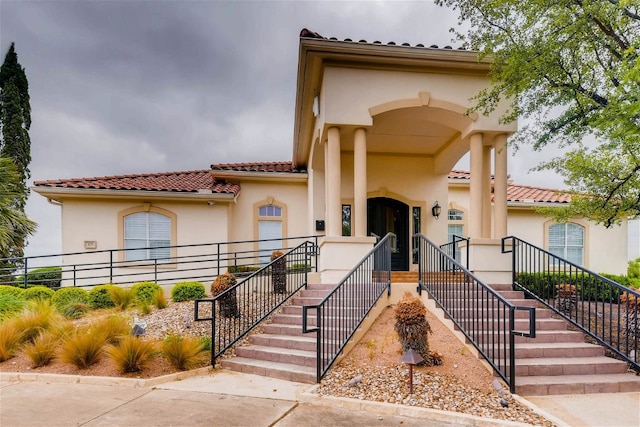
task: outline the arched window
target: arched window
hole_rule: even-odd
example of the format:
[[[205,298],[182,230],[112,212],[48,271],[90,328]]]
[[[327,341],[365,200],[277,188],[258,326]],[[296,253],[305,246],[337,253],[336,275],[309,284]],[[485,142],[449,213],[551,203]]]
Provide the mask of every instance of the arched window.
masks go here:
[[[171,219],[164,215],[152,212],[140,212],[124,216],[124,249],[138,249],[125,251],[125,261],[136,261],[154,259],[169,259],[171,255],[169,246],[171,245]]]
[[[260,256],[259,263],[264,264],[269,263],[271,255],[274,250],[280,250],[283,246],[282,242],[283,234],[283,226],[285,214],[285,208],[272,202],[265,204],[258,204],[257,211],[257,237],[259,241],[258,248],[260,252]]]
[[[566,223],[556,223],[549,226],[547,238],[547,245],[548,251],[557,256],[579,265],[584,264],[584,250],[585,228],[578,224],[570,222]]]

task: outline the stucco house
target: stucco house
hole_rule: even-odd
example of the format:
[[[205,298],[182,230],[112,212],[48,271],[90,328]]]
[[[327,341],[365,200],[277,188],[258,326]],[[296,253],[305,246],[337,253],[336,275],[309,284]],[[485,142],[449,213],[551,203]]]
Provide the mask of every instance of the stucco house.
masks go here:
[[[500,105],[490,117],[470,111],[470,98],[488,84],[489,62],[479,61],[475,52],[445,48],[360,42],[325,38],[305,29],[300,36],[298,74],[292,159],[284,162],[260,163],[212,164],[209,170],[37,181],[32,189],[62,208],[63,253],[88,253],[101,249],[178,245],[315,235],[321,235],[318,270],[323,280],[336,281],[373,246],[375,238],[391,231],[397,235],[392,268],[396,270],[416,270],[411,235],[422,233],[437,244],[447,243],[453,233],[469,237],[471,270],[481,275],[498,268],[485,262],[498,249],[500,237],[515,235],[597,272],[622,273],[626,270],[627,223],[609,230],[579,218],[560,225],[534,211],[535,206],[556,206],[568,202],[568,196],[549,189],[521,186],[508,181],[508,136],[516,131],[516,123],[502,124],[498,120],[507,105]],[[182,249],[164,249],[119,253],[120,262],[189,254],[189,248]],[[466,154],[470,152],[470,172],[454,170],[456,164]],[[443,212],[438,218],[432,214],[434,204]],[[272,243],[266,242],[259,248],[267,250]],[[64,263],[73,263],[73,257],[67,257]]]

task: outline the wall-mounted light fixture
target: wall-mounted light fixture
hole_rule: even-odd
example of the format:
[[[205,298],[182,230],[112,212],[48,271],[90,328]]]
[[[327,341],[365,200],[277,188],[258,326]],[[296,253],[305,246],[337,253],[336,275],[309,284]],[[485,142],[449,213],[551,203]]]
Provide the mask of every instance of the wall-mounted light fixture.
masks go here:
[[[442,209],[437,200],[432,207],[431,211],[433,216],[436,220],[439,219]]]

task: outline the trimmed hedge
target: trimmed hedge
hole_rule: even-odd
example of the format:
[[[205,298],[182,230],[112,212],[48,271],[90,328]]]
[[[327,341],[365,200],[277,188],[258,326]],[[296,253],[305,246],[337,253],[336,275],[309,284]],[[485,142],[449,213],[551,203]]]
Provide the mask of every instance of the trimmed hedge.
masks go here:
[[[55,291],[45,286],[34,286],[24,290],[22,295],[26,300],[30,300],[49,301],[55,293]]]
[[[94,287],[88,292],[88,297],[89,305],[94,309],[98,309],[111,308],[116,307],[110,295],[110,289],[115,286],[111,284],[106,284]]]
[[[70,304],[74,303],[78,303],[87,305],[89,303],[88,292],[82,288],[70,287],[62,288],[55,292],[51,299],[51,301],[58,309],[62,311]]]
[[[154,282],[140,282],[133,285],[132,290],[134,292],[137,305],[138,304],[152,304],[154,294],[159,290],[162,290],[161,286]]]
[[[18,298],[24,299],[23,297],[24,289],[16,287],[17,286],[4,285],[0,285],[0,295],[10,295],[15,297]]]
[[[554,299],[556,296],[556,286],[562,284],[569,284],[576,287],[578,298],[587,301],[617,301],[620,295],[624,293],[624,290],[612,285],[594,276],[575,274],[545,272],[541,273],[520,273],[517,278],[518,283],[543,300]],[[625,276],[621,276],[606,274],[601,275],[625,287],[629,287],[629,279]]]
[[[189,301],[198,299],[203,298],[206,294],[205,286],[202,283],[193,281],[194,282],[182,282],[178,283],[172,288],[171,292],[172,300],[175,302]]]
[[[61,286],[62,272],[62,268],[58,266],[53,266],[51,267],[46,267],[34,269],[27,273],[27,287],[36,286],[44,286],[50,288],[57,288]],[[24,286],[24,276],[18,276],[15,280],[16,286]]]

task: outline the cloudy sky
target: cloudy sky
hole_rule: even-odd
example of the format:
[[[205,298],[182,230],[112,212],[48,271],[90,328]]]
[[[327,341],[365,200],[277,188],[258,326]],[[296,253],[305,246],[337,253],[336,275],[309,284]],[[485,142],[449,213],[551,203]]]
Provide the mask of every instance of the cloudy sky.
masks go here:
[[[375,1],[254,2],[190,1],[55,1],[1,0],[0,5],[0,50],[3,58],[11,42],[15,42],[20,63],[25,67],[30,87],[33,124],[31,128],[32,180],[37,180],[136,173],[205,169],[212,163],[291,160],[299,32],[304,27],[328,37],[415,44],[452,44],[448,29],[456,24],[455,13],[427,2]],[[60,253],[60,210],[33,192],[26,211],[40,228],[30,239],[27,255]],[[522,150],[510,159],[510,173],[517,183],[560,188],[562,180],[549,173],[527,173],[537,163],[553,155]]]

